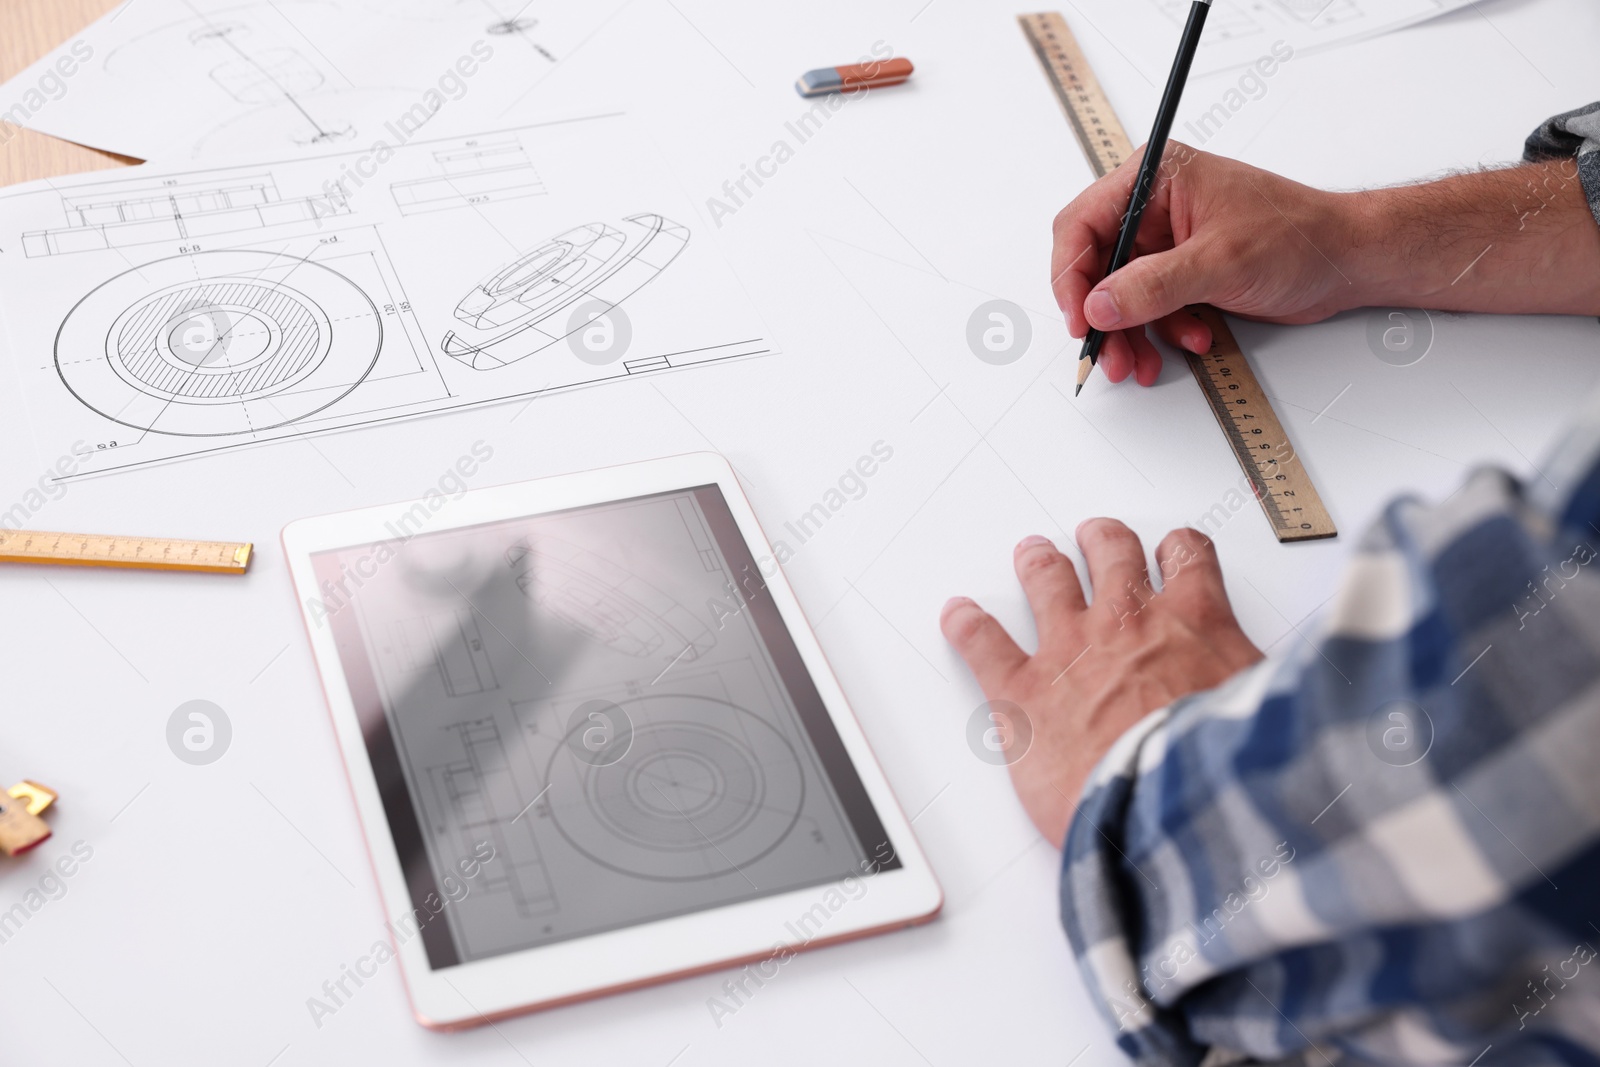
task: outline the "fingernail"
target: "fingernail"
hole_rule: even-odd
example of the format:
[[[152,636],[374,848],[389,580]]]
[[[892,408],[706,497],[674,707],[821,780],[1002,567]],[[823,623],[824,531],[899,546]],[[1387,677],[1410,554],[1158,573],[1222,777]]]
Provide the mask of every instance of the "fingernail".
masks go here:
[[[945,614],[958,607],[975,603],[970,598],[963,596],[949,598],[940,613]]]
[[[1114,328],[1122,322],[1122,315],[1115,300],[1109,292],[1102,290],[1091,292],[1084,304],[1085,315],[1096,328],[1103,330]]]
[[[1015,548],[1018,552],[1041,546],[1050,546],[1051,542],[1048,538],[1038,535],[1031,535],[1021,540]]]

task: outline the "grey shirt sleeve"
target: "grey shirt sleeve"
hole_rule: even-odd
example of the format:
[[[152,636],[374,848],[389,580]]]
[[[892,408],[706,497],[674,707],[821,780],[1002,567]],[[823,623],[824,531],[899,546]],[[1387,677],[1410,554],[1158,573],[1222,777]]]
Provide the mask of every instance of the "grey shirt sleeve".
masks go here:
[[[1592,212],[1600,224],[1600,102],[1596,102],[1556,116],[1546,121],[1528,137],[1525,143],[1524,160],[1530,162],[1574,159],[1577,173]]]

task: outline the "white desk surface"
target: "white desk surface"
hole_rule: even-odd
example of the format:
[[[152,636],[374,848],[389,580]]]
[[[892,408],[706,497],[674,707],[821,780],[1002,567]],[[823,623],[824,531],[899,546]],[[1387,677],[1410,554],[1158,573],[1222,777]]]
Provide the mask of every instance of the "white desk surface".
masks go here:
[[[62,793],[53,839],[27,860],[0,865],[0,912],[23,900],[51,861],[81,839],[94,855],[0,947],[0,1062],[83,1065],[512,1064],[1115,1064],[1123,1061],[1080,984],[1056,915],[1057,855],[1028,824],[1001,770],[972,757],[963,730],[981,695],[936,629],[947,596],[973,594],[1024,635],[1030,631],[1010,566],[1011,545],[1033,531],[1065,539],[1083,517],[1117,514],[1152,543],[1222,498],[1240,475],[1183,362],[1170,360],[1155,390],[1094,383],[1070,403],[1074,360],[1048,288],[1049,220],[1090,176],[1008,8],[956,0],[766,6],[707,0],[633,3],[544,83],[537,109],[580,114],[611,97],[649,118],[679,180],[702,205],[807,109],[790,84],[806,68],[853,61],[880,38],[918,64],[913,83],[849,103],[718,231],[704,214],[784,351],[773,358],[545,398],[513,424],[510,406],[279,445],[74,484],[33,520],[41,527],[255,540],[260,554],[247,579],[0,568],[5,684],[0,770],[44,779]],[[381,935],[379,905],[276,536],[293,517],[417,496],[480,437],[496,450],[478,485],[711,447],[731,456],[769,529],[804,512],[878,439],[895,455],[787,569],[946,890],[945,915],[927,927],[799,956],[720,1028],[706,1007],[727,976],[709,975],[449,1036],[413,1023],[391,964],[318,1029],[305,1003]],[[1377,361],[1364,340],[1369,312],[1311,327],[1238,329],[1343,533],[1337,541],[1281,548],[1251,505],[1217,534],[1244,627],[1261,646],[1282,650],[1329,595],[1353,540],[1394,493],[1446,494],[1472,465],[1494,461],[1526,473],[1600,374],[1596,322],[1434,316],[1437,338],[1425,360],[1402,369]],[[1548,115],[1592,100],[1600,11],[1581,0],[1486,0],[1429,25],[1287,64],[1208,146],[1314,184],[1353,188],[1517,158],[1526,133]],[[1006,368],[978,362],[963,342],[967,316],[994,295],[1035,311],[1031,351]],[[197,697],[225,708],[235,733],[225,758],[204,768],[180,763],[163,740],[170,712]],[[52,457],[35,454],[7,367],[0,430],[0,508],[23,495]],[[1129,129],[1147,128],[1159,92],[1066,9]],[[1232,84],[1227,75],[1193,82],[1184,113],[1192,118]]]

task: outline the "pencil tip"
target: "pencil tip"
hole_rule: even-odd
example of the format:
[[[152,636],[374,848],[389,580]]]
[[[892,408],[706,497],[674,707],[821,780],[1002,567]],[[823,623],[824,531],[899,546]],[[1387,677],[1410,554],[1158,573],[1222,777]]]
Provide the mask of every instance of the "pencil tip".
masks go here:
[[[1074,396],[1080,395],[1083,387],[1083,385],[1081,382],[1076,385]]]

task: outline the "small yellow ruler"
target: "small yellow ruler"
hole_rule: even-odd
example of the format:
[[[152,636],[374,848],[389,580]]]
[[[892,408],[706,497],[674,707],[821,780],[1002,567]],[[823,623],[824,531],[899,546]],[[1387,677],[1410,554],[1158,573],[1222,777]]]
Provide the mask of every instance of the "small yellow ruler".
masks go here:
[[[44,532],[0,529],[0,562],[93,566],[233,574],[245,574],[253,548],[252,543],[238,543]]]
[[[1204,356],[1185,352],[1189,365],[1281,543],[1336,537],[1336,528],[1255,375],[1219,310],[1199,305],[1189,310],[1210,327],[1214,343]],[[1021,15],[1017,19],[1041,63],[1059,101],[1097,177],[1110,173],[1133,153],[1133,147],[1064,19],[1056,12]]]

